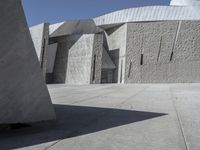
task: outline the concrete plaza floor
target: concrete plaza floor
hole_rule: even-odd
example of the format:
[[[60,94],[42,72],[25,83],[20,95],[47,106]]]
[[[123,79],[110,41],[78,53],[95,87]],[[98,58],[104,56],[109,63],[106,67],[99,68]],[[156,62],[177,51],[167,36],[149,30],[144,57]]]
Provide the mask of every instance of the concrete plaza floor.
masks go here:
[[[50,85],[48,86],[55,108],[58,120],[49,122],[35,123],[29,127],[0,133],[0,149],[28,149],[69,150],[200,150],[200,84],[139,84],[125,85],[109,84],[107,85],[90,85],[80,86],[58,85]]]

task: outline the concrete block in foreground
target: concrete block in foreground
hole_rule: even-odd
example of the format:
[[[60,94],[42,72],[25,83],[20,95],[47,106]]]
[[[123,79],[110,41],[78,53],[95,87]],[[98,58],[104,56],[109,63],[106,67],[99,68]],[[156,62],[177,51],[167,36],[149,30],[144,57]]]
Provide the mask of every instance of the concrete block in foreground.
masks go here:
[[[43,78],[42,73],[33,44],[22,7],[20,0],[0,0],[0,12],[2,21],[0,23],[0,124],[21,123],[35,122],[37,121],[50,120],[55,118],[55,114],[50,98],[48,91]]]

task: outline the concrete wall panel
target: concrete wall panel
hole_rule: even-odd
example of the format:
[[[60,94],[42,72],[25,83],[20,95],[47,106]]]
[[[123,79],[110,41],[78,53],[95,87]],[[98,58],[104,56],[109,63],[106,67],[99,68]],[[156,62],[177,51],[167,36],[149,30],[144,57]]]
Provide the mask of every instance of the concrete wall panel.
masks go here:
[[[93,48],[93,52],[91,62],[92,60],[91,65],[92,63],[91,68],[91,81],[90,83],[100,84],[101,83],[101,79],[102,65],[103,61],[102,63],[103,58],[102,60],[103,54],[103,34],[95,34],[94,39]],[[94,58],[95,60],[95,68],[94,66]],[[95,69],[95,72],[94,70]]]
[[[124,83],[125,66],[125,60],[126,48],[127,32],[127,24],[124,24],[124,25],[117,27],[113,32],[113,28],[109,30],[108,30],[106,35],[107,37],[108,47],[110,51],[114,50],[119,49],[119,66],[117,66],[118,68],[118,83]],[[110,33],[110,30],[112,30],[112,33]]]
[[[68,49],[67,45],[66,38],[62,39],[62,40],[58,42],[57,51],[55,61],[53,73],[53,83],[65,83],[66,77],[67,68],[68,58]]]
[[[200,49],[199,45],[200,29],[200,21],[163,21],[164,22],[129,23],[128,26],[127,42],[126,57],[126,66],[125,79],[126,83],[156,83],[189,82],[200,82],[200,76],[199,72],[200,68],[198,66],[200,59]]]
[[[48,91],[43,79],[41,69],[39,63],[33,44],[28,27],[26,21],[22,6],[20,0],[0,0],[0,12],[2,21],[0,23],[0,43],[0,71],[1,69],[0,78],[0,124],[19,123],[25,123],[46,120],[54,119],[55,115]]]
[[[73,35],[67,38],[67,45],[70,45],[70,47],[68,47],[68,62],[67,67],[66,82],[64,83],[69,84],[90,84],[91,69],[92,61],[92,54],[93,48],[94,34],[90,34],[86,35]],[[77,36],[79,36],[79,39],[77,39]]]
[[[47,69],[47,56],[48,58],[47,50],[49,35],[49,25],[47,23],[44,23],[37,25],[30,28],[30,31],[31,35],[34,45],[36,51],[41,67],[43,71],[44,76],[46,75]]]
[[[47,50],[47,73],[53,73],[53,72],[55,61],[57,49],[58,44],[56,43],[54,44],[48,45]]]

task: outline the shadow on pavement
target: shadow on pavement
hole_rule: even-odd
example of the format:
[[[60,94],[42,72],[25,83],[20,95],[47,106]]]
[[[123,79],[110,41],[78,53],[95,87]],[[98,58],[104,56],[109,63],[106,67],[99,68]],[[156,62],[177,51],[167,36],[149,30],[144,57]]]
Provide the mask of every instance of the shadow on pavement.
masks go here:
[[[44,122],[31,124],[31,127],[26,128],[18,130],[6,131],[0,133],[0,149],[12,149],[35,145],[54,141],[83,135],[93,133],[104,130],[124,125],[130,124],[136,122],[154,118],[162,116],[167,114],[152,112],[148,112],[128,110],[109,108],[88,107],[82,106],[60,105],[55,105],[54,104],[57,116],[57,121]]]

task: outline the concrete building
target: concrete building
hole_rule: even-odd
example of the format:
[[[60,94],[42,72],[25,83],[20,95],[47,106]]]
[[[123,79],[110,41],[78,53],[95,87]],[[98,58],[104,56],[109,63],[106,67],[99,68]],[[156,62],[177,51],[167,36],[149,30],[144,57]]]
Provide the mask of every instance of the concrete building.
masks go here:
[[[47,83],[85,84],[100,83],[173,83],[200,82],[200,6],[198,0],[172,0],[171,6],[151,6],[127,9],[114,12],[89,20],[85,20],[67,21],[51,25],[45,33],[49,32],[48,45],[46,50],[47,56],[47,65],[50,69],[46,74],[46,79]],[[41,30],[33,31],[36,26],[31,28],[34,41],[38,40],[38,38],[35,39],[34,32],[40,32]]]
[[[0,71],[1,69],[0,78],[0,124],[6,124],[25,123],[55,119],[55,114],[53,106],[51,102],[50,96],[44,81],[41,70],[31,38],[28,26],[27,25],[21,2],[20,0],[0,0],[0,12],[2,21],[0,23]]]

